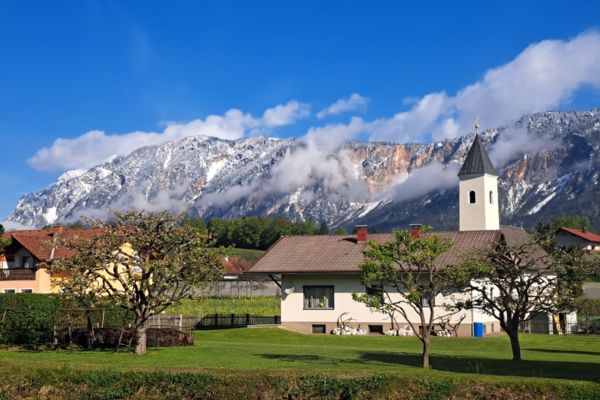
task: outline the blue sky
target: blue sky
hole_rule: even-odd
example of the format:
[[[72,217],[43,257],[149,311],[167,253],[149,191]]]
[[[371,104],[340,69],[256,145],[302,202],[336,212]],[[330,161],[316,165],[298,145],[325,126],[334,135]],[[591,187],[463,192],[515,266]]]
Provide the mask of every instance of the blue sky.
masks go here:
[[[547,109],[582,109],[600,106],[597,70],[577,70],[578,65],[596,61],[588,57],[598,43],[600,3],[593,1],[512,1],[459,2],[313,1],[290,2],[258,1],[160,1],[22,1],[0,4],[0,126],[4,166],[0,171],[0,217],[7,215],[24,193],[42,189],[67,169],[92,166],[94,145],[101,160],[108,135],[126,135],[133,131],[155,132],[154,139],[171,127],[188,129],[190,121],[200,121],[202,134],[211,128],[208,115],[224,118],[223,136],[229,138],[259,134],[279,136],[327,135],[333,123],[353,132],[341,137],[380,140],[430,140],[465,133],[465,121],[475,114],[497,113],[486,118],[490,126],[515,117],[517,113]],[[468,104],[482,97],[458,95],[494,86],[493,82],[510,82],[514,73],[522,78],[537,60],[548,63],[567,58],[575,60],[572,64],[564,63],[547,81],[538,84],[545,89],[557,81],[556,90],[547,93],[529,88],[545,99],[523,96],[507,91],[506,96],[493,98],[480,109]],[[318,113],[340,99],[347,99],[356,94],[343,111],[318,118]],[[146,143],[145,136],[131,137],[125,142],[131,150]],[[81,136],[95,130],[105,132],[90,142]],[[421,108],[434,114],[432,122],[419,113]],[[516,107],[506,99],[527,97]],[[499,79],[488,72],[501,68]],[[225,114],[232,109],[240,110],[241,115]]]

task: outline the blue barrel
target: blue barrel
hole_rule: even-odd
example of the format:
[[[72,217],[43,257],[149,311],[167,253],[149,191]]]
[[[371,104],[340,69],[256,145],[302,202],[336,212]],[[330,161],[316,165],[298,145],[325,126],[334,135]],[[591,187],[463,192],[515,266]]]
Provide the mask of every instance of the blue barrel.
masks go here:
[[[480,322],[475,322],[473,328],[473,336],[476,337],[483,337],[484,335],[484,324]]]

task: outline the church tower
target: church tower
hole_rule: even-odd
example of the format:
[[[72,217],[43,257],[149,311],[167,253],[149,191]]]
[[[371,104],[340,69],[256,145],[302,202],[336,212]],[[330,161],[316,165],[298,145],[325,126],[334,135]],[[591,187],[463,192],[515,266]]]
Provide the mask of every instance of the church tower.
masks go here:
[[[479,122],[475,124],[476,132],[475,139],[468,152],[464,163],[458,175],[459,179],[459,231],[487,230],[499,230],[498,179],[498,174],[482,144],[479,135]]]

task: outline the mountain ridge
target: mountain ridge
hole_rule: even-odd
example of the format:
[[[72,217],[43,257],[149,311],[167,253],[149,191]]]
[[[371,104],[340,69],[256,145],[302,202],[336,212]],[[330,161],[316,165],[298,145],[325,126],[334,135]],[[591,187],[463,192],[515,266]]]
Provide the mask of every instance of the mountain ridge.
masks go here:
[[[334,227],[365,223],[380,231],[404,227],[413,222],[426,223],[438,229],[454,229],[458,226],[456,174],[473,139],[471,135],[430,143],[348,142],[333,151],[321,151],[301,139],[254,137],[230,141],[209,137],[189,137],[176,142],[138,148],[127,156],[120,156],[88,170],[68,171],[45,189],[23,196],[6,221],[8,225],[38,227],[59,222],[73,222],[85,215],[103,217],[110,211],[133,207],[154,211],[166,209],[199,217],[239,218],[248,215],[284,215],[295,220],[310,219]],[[526,115],[514,123],[482,132],[482,140],[499,170],[501,223],[532,226],[541,220],[567,213],[587,215],[595,226],[600,226],[600,211],[594,200],[599,195],[600,147],[600,108],[586,111],[554,111]]]

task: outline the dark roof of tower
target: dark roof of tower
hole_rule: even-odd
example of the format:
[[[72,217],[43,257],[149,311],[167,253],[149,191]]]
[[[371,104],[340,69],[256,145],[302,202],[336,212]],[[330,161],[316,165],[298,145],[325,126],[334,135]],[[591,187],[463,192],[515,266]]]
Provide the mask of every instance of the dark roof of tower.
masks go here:
[[[486,151],[481,142],[479,135],[477,133],[472,145],[468,152],[464,163],[458,175],[459,177],[466,176],[478,176],[488,174],[498,176],[498,172],[493,165]]]

